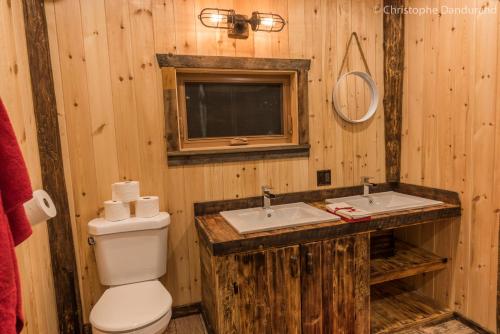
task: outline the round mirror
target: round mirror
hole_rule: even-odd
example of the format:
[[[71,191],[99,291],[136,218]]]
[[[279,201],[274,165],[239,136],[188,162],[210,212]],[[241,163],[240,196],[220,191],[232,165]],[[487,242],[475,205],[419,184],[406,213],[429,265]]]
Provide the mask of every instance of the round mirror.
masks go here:
[[[344,74],[340,77],[336,84],[332,94],[334,109],[341,118],[347,122],[352,123],[361,123],[366,121],[373,117],[377,109],[379,100],[378,91],[376,84],[372,78],[368,73],[357,71],[352,71]],[[361,96],[365,102],[364,96],[370,94],[370,100],[367,112],[365,113],[366,104],[355,102],[355,107],[349,107],[348,104],[349,97],[353,95],[356,100]],[[360,81],[360,78],[368,89],[359,90],[363,93],[358,92],[358,86],[355,80]],[[348,110],[347,112],[342,111],[342,106],[346,106]],[[350,92],[350,87],[355,87],[355,93]],[[361,105],[361,115],[358,115],[360,108]],[[345,81],[346,85],[342,85]]]

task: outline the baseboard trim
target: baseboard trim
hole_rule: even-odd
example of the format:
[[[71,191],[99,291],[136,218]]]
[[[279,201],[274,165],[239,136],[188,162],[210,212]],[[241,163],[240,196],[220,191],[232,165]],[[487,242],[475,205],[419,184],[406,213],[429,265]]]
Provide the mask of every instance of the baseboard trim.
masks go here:
[[[186,305],[176,306],[172,308],[172,317],[173,319],[201,313],[201,303],[197,302],[199,303],[188,304]]]

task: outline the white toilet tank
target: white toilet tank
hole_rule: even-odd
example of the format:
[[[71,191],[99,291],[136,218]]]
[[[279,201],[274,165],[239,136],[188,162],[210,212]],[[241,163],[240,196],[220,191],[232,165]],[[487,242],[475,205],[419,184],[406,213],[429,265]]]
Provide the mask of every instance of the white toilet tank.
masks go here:
[[[138,282],[159,278],[166,273],[167,251],[167,235],[170,218],[168,213],[163,212],[156,216],[149,218],[138,218],[134,217],[124,220],[112,222],[101,218],[92,220],[88,225],[88,231],[91,236],[89,240],[92,245],[93,242],[100,281],[104,285],[113,286]]]

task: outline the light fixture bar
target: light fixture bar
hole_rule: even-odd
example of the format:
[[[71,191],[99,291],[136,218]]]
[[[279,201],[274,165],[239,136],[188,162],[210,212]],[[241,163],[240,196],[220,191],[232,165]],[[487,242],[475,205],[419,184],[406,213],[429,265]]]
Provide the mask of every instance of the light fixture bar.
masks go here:
[[[212,28],[224,29],[228,30],[228,36],[232,38],[238,38],[243,39],[248,38],[249,25],[253,31],[278,32],[282,31],[287,22],[281,15],[273,13],[266,13],[254,11],[249,19],[246,15],[236,14],[233,9],[204,8],[200,13],[198,17],[202,24],[207,27]]]

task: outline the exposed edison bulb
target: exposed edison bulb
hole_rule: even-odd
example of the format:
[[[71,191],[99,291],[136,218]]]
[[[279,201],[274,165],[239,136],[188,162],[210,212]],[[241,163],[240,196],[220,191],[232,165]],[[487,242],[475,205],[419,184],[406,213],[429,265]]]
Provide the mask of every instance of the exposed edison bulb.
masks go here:
[[[224,17],[225,16],[220,14],[214,13],[212,14],[211,15],[210,20],[215,23],[218,23],[223,21]]]
[[[265,17],[260,20],[260,24],[266,26],[270,27],[273,26],[274,22],[274,19],[270,17]]]

